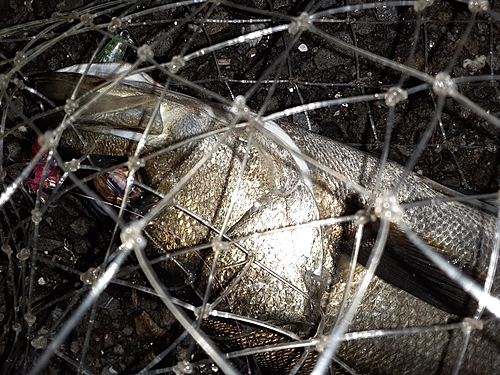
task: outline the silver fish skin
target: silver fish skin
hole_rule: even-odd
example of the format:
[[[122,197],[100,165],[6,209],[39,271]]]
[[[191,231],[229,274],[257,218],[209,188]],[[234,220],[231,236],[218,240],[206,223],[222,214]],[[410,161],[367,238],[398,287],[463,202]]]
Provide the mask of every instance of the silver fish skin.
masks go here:
[[[212,308],[282,325],[295,323],[322,328],[318,334],[327,334],[335,323],[344,293],[348,263],[342,254],[351,252],[357,227],[355,221],[337,222],[328,220],[377,210],[373,199],[391,191],[395,218],[387,243],[387,251],[393,250],[397,257],[381,262],[379,276],[373,280],[350,327],[350,332],[439,325],[461,320],[456,316],[470,313],[462,303],[475,307],[474,301],[465,301],[459,286],[447,284],[437,269],[401,234],[397,224],[402,222],[439,253],[480,282],[484,282],[495,240],[496,217],[476,208],[454,201],[444,201],[448,197],[415,173],[406,174],[400,165],[388,161],[380,178],[380,160],[337,142],[290,125],[249,121],[247,127],[235,126],[234,115],[229,111],[177,93],[167,92],[162,99],[142,156],[147,160],[145,167],[152,188],[164,195],[174,189],[186,174],[193,173],[188,182],[175,196],[171,205],[162,210],[147,229],[148,235],[156,241],[156,251],[171,252],[206,243],[209,250],[179,255],[163,266],[172,276],[171,284],[196,281],[195,292],[202,296],[214,257],[217,252],[216,284],[211,291]],[[132,154],[162,92],[160,86],[124,80],[78,116],[75,125],[79,134],[69,130],[62,139],[69,147],[88,153],[126,156]],[[400,338],[390,335],[346,342],[337,355],[359,373],[445,374],[452,372],[463,340],[462,331],[419,333]],[[460,374],[493,373],[500,367],[500,334],[498,320],[488,319],[483,330],[473,330]],[[65,100],[81,75],[67,71],[49,74],[38,79],[37,89],[53,100]],[[416,266],[406,272],[421,271],[415,280],[398,280],[398,275],[391,275],[391,267],[398,264],[398,256]],[[440,301],[444,294],[426,297],[420,288],[420,278],[441,286],[451,301]],[[88,77],[84,79],[83,91],[88,98],[104,91],[105,87],[93,92],[93,88],[113,76],[109,74],[104,78]],[[213,239],[217,233],[206,224],[224,233],[231,241],[214,252],[209,248],[220,246]],[[368,229],[362,247],[367,255],[373,245],[374,237]],[[358,264],[353,284],[358,285],[366,270]],[[274,365],[261,365],[264,372],[287,371]],[[495,277],[491,294],[498,295],[499,279]],[[246,345],[261,345],[267,342],[249,338]],[[377,221],[368,221],[367,227],[376,232]],[[174,146],[195,136],[197,141]],[[290,145],[298,148],[298,154],[289,152]],[[302,158],[308,161],[307,167],[296,162]],[[202,158],[207,161],[193,170]],[[154,154],[166,148],[168,152]]]

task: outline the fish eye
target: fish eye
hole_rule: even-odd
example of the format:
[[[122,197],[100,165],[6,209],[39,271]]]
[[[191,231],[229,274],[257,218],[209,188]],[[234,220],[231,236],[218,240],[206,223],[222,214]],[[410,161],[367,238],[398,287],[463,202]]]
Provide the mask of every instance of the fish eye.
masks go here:
[[[124,197],[128,177],[130,173],[128,167],[117,167],[110,172],[99,175],[94,181],[94,187],[97,193],[106,201],[117,205],[121,205]],[[129,202],[134,202],[140,199],[143,195],[143,190],[135,184],[133,184],[128,199]],[[142,184],[143,180],[141,173],[137,172],[135,175],[135,181]]]

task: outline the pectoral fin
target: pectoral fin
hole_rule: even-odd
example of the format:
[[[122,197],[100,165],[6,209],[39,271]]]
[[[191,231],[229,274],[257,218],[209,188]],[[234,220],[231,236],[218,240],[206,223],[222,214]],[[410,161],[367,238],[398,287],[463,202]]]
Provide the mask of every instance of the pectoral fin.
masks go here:
[[[388,236],[385,250],[375,274],[385,281],[446,312],[463,317],[473,315],[477,307],[477,302],[456,283],[435,265],[395,226],[391,225],[391,229]],[[364,228],[364,241],[360,249],[358,260],[361,264],[366,265],[374,244],[378,228],[378,223],[370,223]],[[443,250],[436,249],[440,254]]]

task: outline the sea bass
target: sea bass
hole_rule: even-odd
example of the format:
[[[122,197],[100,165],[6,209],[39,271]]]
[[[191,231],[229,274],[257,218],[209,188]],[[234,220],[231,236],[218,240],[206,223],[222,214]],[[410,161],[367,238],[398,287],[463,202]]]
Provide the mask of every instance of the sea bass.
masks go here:
[[[164,285],[191,290],[181,295],[194,304],[200,303],[210,282],[209,310],[224,311],[282,327],[302,339],[327,335],[335,324],[340,313],[348,272],[348,256],[356,250],[357,230],[362,226],[357,261],[366,266],[379,231],[381,218],[390,220],[390,230],[385,239],[385,250],[376,273],[349,328],[350,332],[436,326],[459,321],[476,313],[477,303],[418,249],[403,231],[408,228],[452,264],[481,284],[485,281],[495,240],[496,217],[479,209],[447,198],[446,189],[389,161],[381,170],[380,160],[350,147],[291,125],[262,120],[248,109],[242,99],[231,108],[215,106],[187,96],[168,91],[144,74],[124,75],[131,67],[126,63],[92,64],[82,80],[86,66],[75,66],[36,78],[36,88],[51,100],[63,103],[70,98],[77,83],[82,78],[76,101],[82,109],[74,117],[74,130],[65,131],[61,145],[86,153],[121,156],[132,156],[147,126],[148,132],[141,155],[149,186],[161,196],[177,191],[170,205],[162,210],[145,230],[156,253],[174,254],[164,265]],[[336,356],[358,373],[450,374],[458,358],[463,338],[462,330],[449,331],[414,333],[403,338],[389,334],[349,341],[341,346]],[[484,330],[473,330],[460,373],[493,373],[500,368],[500,334],[498,322],[485,314]],[[203,329],[233,349],[290,341],[286,336],[261,327],[241,329],[229,320],[208,318],[204,320]],[[288,373],[303,353],[298,349],[255,354],[256,361],[262,373]],[[301,372],[308,372],[318,356],[314,350],[305,360]],[[358,285],[366,271],[358,264],[354,274],[354,286]],[[495,277],[491,294],[498,295],[499,279]],[[126,77],[109,89],[106,85],[119,76]]]

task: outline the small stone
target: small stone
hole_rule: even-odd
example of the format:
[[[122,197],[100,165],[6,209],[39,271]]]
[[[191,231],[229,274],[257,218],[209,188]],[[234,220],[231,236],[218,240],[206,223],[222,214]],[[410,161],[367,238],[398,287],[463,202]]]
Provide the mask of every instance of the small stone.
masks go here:
[[[15,160],[21,157],[21,153],[22,149],[19,143],[15,142],[14,142],[4,145],[7,149],[9,154],[8,156],[10,160]]]
[[[162,337],[166,335],[167,331],[159,326],[151,317],[149,314],[143,311],[141,315],[135,318],[136,331],[139,336],[146,337]]]
[[[339,52],[334,53],[326,48],[321,48],[314,57],[314,62],[316,66],[319,70],[324,70],[331,69],[336,67],[340,67],[347,66],[350,60],[347,56]]]
[[[70,351],[74,354],[78,353],[78,352],[80,349],[80,345],[79,341],[75,341],[77,340],[73,341],[72,341],[70,345]]]
[[[475,60],[469,59],[465,59],[462,64],[463,68],[467,68],[469,70],[469,74],[473,74],[482,69],[486,65],[486,61],[487,59],[485,55],[480,55],[482,56],[476,56]]]
[[[113,347],[113,353],[118,355],[123,356],[125,353],[123,346],[119,344],[118,344]]]
[[[126,336],[130,336],[133,332],[134,331],[133,327],[130,326],[126,326],[122,331],[122,333]]]
[[[73,231],[78,234],[82,236],[86,235],[91,229],[93,227],[93,223],[89,219],[85,217],[81,217],[81,218],[76,219],[70,226]]]

